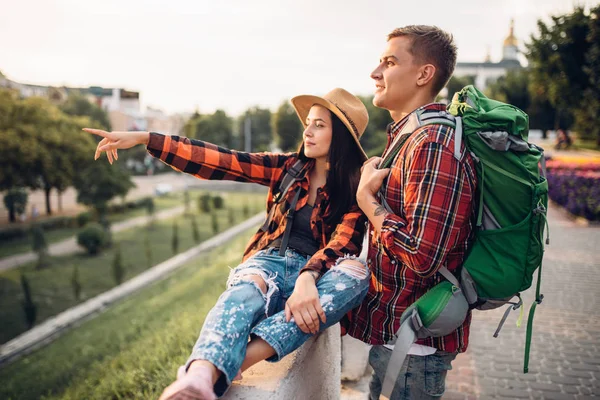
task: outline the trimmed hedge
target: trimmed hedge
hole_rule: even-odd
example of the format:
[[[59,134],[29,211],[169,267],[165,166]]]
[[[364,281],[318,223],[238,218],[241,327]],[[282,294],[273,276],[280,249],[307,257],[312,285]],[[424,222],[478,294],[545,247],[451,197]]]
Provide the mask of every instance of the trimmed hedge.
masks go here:
[[[57,229],[82,227],[96,219],[92,211],[86,211],[74,216],[62,216],[52,217],[35,222],[39,226],[46,232]],[[112,204],[108,207],[108,214],[118,214],[130,210],[147,207],[149,202],[153,201],[153,197],[144,197],[133,201],[129,201],[124,203]],[[5,228],[0,229],[0,242],[9,241],[15,239],[27,237],[31,232],[31,227],[28,223],[27,225],[10,226]]]

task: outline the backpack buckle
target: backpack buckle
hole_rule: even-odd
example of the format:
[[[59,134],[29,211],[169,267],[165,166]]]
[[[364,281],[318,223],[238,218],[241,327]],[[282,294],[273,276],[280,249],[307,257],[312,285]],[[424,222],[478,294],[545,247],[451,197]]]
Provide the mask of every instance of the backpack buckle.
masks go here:
[[[538,305],[542,303],[544,296],[543,294],[540,294],[539,298],[535,298],[537,299],[535,301]]]

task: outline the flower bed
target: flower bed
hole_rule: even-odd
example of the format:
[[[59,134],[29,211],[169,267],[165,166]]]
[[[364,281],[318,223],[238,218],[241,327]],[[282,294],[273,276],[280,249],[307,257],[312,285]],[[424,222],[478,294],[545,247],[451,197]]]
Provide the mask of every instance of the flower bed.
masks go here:
[[[547,176],[549,187],[549,198],[565,208],[574,215],[581,216],[591,221],[600,221],[600,160],[596,159],[571,157],[567,159],[563,158],[547,160]]]

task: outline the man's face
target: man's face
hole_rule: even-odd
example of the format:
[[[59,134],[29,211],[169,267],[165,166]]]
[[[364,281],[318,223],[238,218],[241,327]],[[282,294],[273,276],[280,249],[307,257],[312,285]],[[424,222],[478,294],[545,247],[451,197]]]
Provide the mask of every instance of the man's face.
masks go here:
[[[378,107],[389,110],[395,110],[402,109],[413,96],[417,89],[417,80],[419,77],[419,66],[414,61],[414,57],[410,54],[411,40],[407,37],[401,36],[390,39],[380,59],[380,62],[376,69],[371,73],[371,78],[375,80],[376,89],[374,95],[373,104]]]

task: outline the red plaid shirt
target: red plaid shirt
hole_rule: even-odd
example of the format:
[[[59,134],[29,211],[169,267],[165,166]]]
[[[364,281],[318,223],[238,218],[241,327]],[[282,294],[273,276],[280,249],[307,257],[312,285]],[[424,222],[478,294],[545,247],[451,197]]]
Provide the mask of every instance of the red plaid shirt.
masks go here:
[[[473,160],[462,144],[463,159],[457,160],[454,156],[454,130],[444,125],[430,125],[418,128],[403,147],[391,168],[387,183],[386,201],[394,212],[386,216],[380,233],[376,235],[371,227],[368,260],[372,275],[369,291],[361,306],[353,312],[349,334],[365,342],[378,345],[388,343],[399,328],[401,314],[413,303],[444,278],[435,272],[443,265],[453,272],[462,264],[472,229],[472,215],[476,178]],[[423,339],[417,342],[447,352],[466,351],[471,314],[469,313],[463,325],[453,333],[444,337]],[[388,147],[407,122],[408,116],[388,128]],[[445,110],[444,104],[429,104],[418,110],[424,112]]]
[[[208,180],[225,180],[256,183],[270,187],[267,199],[267,213],[273,206],[273,196],[288,169],[299,159],[296,153],[249,153],[226,149],[207,142],[176,136],[167,136],[152,132],[147,147],[149,153],[177,170]],[[323,273],[333,266],[338,259],[348,254],[355,255],[360,253],[365,226],[366,218],[355,202],[338,224],[328,224],[325,220],[330,210],[330,198],[326,187],[317,189],[317,195],[310,221],[313,235],[320,245],[320,250],[314,254],[303,269],[309,269]],[[244,253],[244,261],[260,250],[264,249],[273,241],[284,234],[286,223],[286,216],[296,191],[301,190],[296,207],[297,211],[307,204],[310,184],[308,171],[313,167],[315,161],[309,161],[303,168],[300,179],[293,184],[283,200],[279,203],[267,231],[258,230],[248,244]]]

